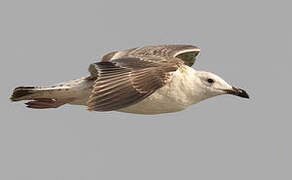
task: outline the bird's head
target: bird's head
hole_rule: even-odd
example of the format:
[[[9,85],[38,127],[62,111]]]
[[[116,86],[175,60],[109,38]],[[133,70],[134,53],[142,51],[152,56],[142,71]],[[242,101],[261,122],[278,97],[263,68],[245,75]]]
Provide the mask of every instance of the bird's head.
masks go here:
[[[237,88],[228,84],[228,83],[218,76],[212,73],[203,71],[196,71],[196,75],[197,79],[196,80],[200,87],[201,87],[201,91],[207,99],[208,98],[219,95],[225,94],[229,94],[238,96],[244,98],[249,98],[249,96],[246,91],[239,88]]]

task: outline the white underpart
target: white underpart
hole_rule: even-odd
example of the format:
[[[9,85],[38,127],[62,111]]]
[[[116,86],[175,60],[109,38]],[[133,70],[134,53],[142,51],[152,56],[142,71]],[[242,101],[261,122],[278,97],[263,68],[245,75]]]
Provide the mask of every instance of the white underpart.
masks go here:
[[[67,96],[69,97],[73,97],[74,99],[73,101],[68,104],[79,105],[87,105],[87,102],[91,93],[94,81],[88,81],[86,78],[88,77],[82,77],[84,78],[77,79],[67,83],[68,85],[69,83],[70,87],[69,91],[67,91]]]
[[[185,109],[192,104],[196,103],[204,99],[204,95],[200,91],[199,93],[199,88],[196,88],[197,85],[195,75],[195,70],[185,65],[186,70],[182,71],[178,70],[174,72],[173,77],[170,82],[161,88],[156,91],[151,95],[142,101],[138,103],[128,107],[118,110],[119,111],[140,114],[155,114],[173,112],[180,111]]]

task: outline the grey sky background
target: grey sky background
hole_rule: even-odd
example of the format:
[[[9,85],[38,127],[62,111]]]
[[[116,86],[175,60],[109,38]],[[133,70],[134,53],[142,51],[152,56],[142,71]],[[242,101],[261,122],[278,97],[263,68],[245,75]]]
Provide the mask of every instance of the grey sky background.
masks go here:
[[[196,179],[205,180],[218,179],[226,180],[291,179],[292,158],[291,123],[290,105],[291,95],[291,8],[289,1],[258,1],[254,0],[238,1],[159,1],[155,0],[139,1],[59,1],[1,1],[0,10],[1,88],[0,153],[0,179],[11,180],[90,180],[98,179],[107,180],[123,179],[128,180],[174,180],[178,179],[191,180]],[[192,106],[186,110],[175,113],[151,116],[136,115],[116,112],[103,113],[95,112],[87,112],[83,106],[64,106],[58,109],[48,110],[34,110],[25,108],[23,103],[11,103],[8,99],[14,87],[21,85],[48,85],[88,75],[87,69],[90,64],[109,51],[147,45],[172,43],[194,44],[202,49],[194,68],[213,72],[224,78],[227,82],[247,90],[251,96],[250,100],[226,95],[213,98]]]

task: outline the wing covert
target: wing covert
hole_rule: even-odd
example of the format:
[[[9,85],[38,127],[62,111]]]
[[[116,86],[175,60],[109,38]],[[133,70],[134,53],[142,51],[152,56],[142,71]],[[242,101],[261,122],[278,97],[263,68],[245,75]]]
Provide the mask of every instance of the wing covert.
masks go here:
[[[177,59],[164,61],[160,58],[158,61],[157,56],[145,59],[139,58],[124,58],[108,61],[98,62],[90,65],[89,69],[92,75],[93,75],[97,78],[94,84],[92,92],[88,102],[88,109],[98,111],[109,111],[116,110],[130,106],[141,101],[166,84],[171,78],[171,72],[175,71],[179,68],[181,61]]]

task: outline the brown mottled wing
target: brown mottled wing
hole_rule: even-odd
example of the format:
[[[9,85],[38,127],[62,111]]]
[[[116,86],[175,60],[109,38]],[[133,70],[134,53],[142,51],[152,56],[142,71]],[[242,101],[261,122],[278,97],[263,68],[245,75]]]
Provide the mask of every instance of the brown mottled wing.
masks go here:
[[[173,45],[164,45],[148,46],[136,48],[134,48],[126,50],[113,52],[107,54],[102,57],[101,61],[109,61],[113,60],[112,57],[115,56],[115,58],[134,57],[143,57],[152,56],[170,58],[177,58],[182,60],[186,65],[191,66],[195,63],[196,58],[200,52],[200,50],[198,47],[191,45],[175,44],[171,44]]]
[[[177,70],[182,62],[180,60],[176,59],[166,61],[160,60],[156,58],[149,58],[145,59],[135,58],[123,58],[110,61],[99,62],[89,65],[91,70],[95,69],[95,71],[90,72],[96,74],[97,79],[94,84],[93,90],[88,102],[88,109],[98,111],[109,111],[116,110],[130,106],[141,101],[150,95],[158,89],[164,86],[171,77],[171,73]]]

